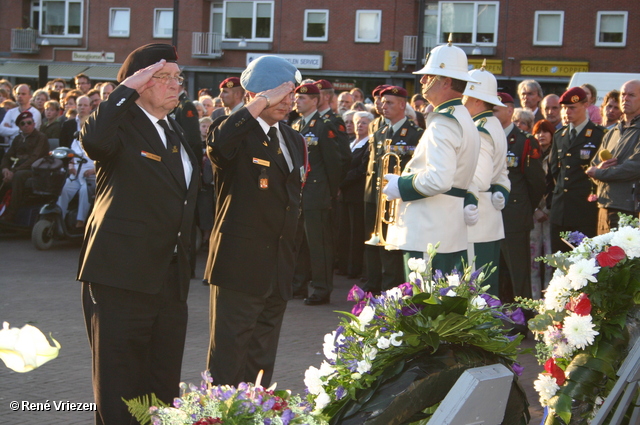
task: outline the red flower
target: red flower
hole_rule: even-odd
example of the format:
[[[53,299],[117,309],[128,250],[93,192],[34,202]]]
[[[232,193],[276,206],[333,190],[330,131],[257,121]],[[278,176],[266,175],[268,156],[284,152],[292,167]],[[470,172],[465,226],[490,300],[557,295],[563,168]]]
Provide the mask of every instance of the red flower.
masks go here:
[[[555,378],[558,385],[561,386],[563,385],[566,379],[564,371],[556,364],[554,358],[549,358],[545,363],[544,367],[547,372],[554,378]]]
[[[580,316],[585,316],[590,314],[592,307],[591,303],[588,297],[585,293],[581,293],[578,298],[573,298],[566,304],[565,309],[575,313]]]
[[[612,267],[616,265],[620,261],[626,258],[626,255],[623,249],[617,246],[611,246],[604,251],[600,253],[595,257],[601,267]]]

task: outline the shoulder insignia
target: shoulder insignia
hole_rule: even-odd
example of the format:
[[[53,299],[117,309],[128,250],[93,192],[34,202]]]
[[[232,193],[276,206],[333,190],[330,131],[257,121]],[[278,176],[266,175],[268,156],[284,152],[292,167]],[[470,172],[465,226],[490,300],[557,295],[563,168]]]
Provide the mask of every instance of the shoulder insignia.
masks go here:
[[[491,135],[489,131],[485,128],[481,126],[477,126],[477,130],[482,133],[484,133],[488,135]]]
[[[406,128],[402,128],[400,134],[401,138],[402,137],[406,136],[408,129]]]
[[[312,127],[314,127],[316,123],[316,120],[314,119],[310,122],[309,126]]]
[[[343,132],[347,131],[346,130],[345,126],[341,124],[340,124],[338,128],[338,131]]]
[[[593,129],[587,129],[585,133],[585,137],[591,137],[593,131],[591,130]]]
[[[438,111],[439,114],[445,115],[449,115],[453,116],[454,111],[455,113],[455,108],[454,106],[450,106],[448,107]]]
[[[186,112],[186,116],[190,118],[193,117],[194,117],[194,115],[193,111],[189,110]]]
[[[541,158],[541,154],[539,149],[537,148],[533,148],[531,151],[530,157],[533,159],[537,159]]]
[[[331,138],[335,138],[335,133],[331,130],[329,130],[328,133],[328,137]]]

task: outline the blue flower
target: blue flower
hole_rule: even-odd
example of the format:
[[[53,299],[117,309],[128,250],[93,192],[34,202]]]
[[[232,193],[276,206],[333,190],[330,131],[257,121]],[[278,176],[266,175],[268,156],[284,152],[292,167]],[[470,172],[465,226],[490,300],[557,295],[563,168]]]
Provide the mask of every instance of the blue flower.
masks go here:
[[[523,372],[524,368],[523,366],[516,362],[515,361],[512,365],[512,368],[514,372],[517,376],[521,376]]]
[[[340,400],[341,399],[346,395],[346,391],[343,386],[339,386],[336,390],[335,395],[336,393],[336,400]]]
[[[581,244],[586,235],[578,231],[574,231],[569,233],[567,237],[567,241],[571,244],[575,246],[577,246]]]
[[[293,418],[294,420],[295,415],[292,411],[291,409],[287,409],[285,410],[284,410],[281,416],[282,421],[284,425],[288,425]],[[307,406],[308,409],[310,409],[310,406]]]
[[[274,398],[270,398],[262,404],[262,408],[264,412],[271,410],[275,404],[276,403],[276,399]]]

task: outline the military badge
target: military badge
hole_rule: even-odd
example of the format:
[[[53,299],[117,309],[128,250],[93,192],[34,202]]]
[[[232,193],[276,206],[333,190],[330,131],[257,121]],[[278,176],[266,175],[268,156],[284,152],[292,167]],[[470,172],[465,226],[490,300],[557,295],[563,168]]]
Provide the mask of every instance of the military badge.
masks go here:
[[[401,137],[403,137],[407,135],[407,133],[408,129],[406,128],[402,128],[400,134]]]
[[[309,125],[310,127],[314,127],[316,123],[316,120],[315,119],[311,121]]]
[[[230,81],[226,83],[226,87],[228,88],[232,88],[234,87],[234,83],[231,81]]]
[[[580,152],[580,159],[585,160],[586,160],[590,159],[592,151],[591,149],[581,149]]]
[[[259,178],[259,188],[260,190],[264,190],[268,189],[269,185],[269,180],[266,167],[265,169],[264,167],[261,171]]]
[[[585,137],[591,137],[592,133],[592,129],[587,129],[585,133]]]
[[[514,153],[509,151],[506,156],[507,166],[509,168],[517,167],[518,165],[518,158]]]
[[[303,94],[306,93],[307,93],[308,89],[307,87],[303,86],[299,88],[299,92]]]

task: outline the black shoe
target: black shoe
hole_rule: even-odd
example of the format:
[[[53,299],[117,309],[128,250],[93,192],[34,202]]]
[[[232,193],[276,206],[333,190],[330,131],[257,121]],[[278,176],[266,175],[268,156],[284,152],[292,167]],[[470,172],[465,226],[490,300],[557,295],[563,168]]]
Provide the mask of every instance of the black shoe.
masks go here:
[[[305,299],[308,297],[308,293],[305,291],[301,291],[297,292],[294,292],[293,295],[293,299]]]
[[[304,304],[307,305],[313,306],[318,305],[328,304],[329,302],[329,297],[323,298],[320,297],[316,295],[313,294],[307,298],[304,299]]]
[[[202,279],[202,284],[205,286],[209,286],[209,283],[207,279]]]

